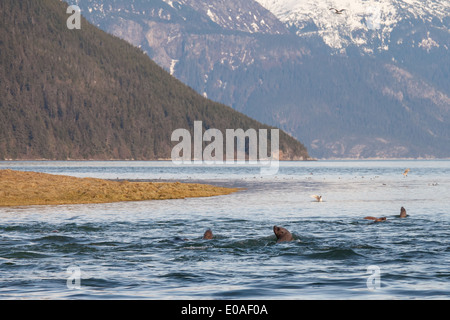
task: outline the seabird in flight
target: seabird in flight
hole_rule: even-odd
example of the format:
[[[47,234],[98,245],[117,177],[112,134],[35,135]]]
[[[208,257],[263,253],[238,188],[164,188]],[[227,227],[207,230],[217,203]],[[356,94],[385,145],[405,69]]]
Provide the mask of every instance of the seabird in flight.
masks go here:
[[[338,14],[342,14],[345,9],[340,9],[340,10],[333,8],[328,9],[331,10],[335,10],[335,12],[333,13]]]

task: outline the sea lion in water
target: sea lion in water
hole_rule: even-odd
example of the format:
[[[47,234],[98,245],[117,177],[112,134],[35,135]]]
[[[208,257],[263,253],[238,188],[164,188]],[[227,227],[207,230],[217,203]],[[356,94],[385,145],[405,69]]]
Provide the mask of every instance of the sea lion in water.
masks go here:
[[[408,216],[404,207],[401,207],[400,216],[398,217],[402,218],[406,218]]]
[[[207,229],[209,230],[206,230],[202,238],[204,240],[208,240],[213,239],[213,234],[211,230],[212,229]],[[174,240],[177,241],[189,241],[189,239],[179,237],[175,237]]]
[[[374,220],[372,221],[377,222],[386,221],[386,217],[382,217],[378,218],[369,216],[368,216],[363,219]]]
[[[213,238],[213,234],[211,230],[212,229],[207,229],[209,230],[206,230],[203,236],[203,240],[204,239],[208,240]]]
[[[286,229],[282,227],[275,226],[274,225],[273,230],[277,238],[277,243],[281,242],[290,241],[294,240],[292,234]]]

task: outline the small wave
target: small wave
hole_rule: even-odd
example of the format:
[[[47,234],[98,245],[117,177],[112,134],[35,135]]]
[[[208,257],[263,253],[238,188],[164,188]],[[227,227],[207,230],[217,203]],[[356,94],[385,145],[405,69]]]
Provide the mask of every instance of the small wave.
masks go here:
[[[186,272],[169,272],[169,273],[162,275],[162,277],[177,281],[199,281],[203,278],[200,275],[192,273]]]
[[[103,242],[93,242],[89,243],[89,245],[93,246],[104,247],[102,246],[109,247],[117,247],[122,245],[123,244],[119,242],[109,241],[105,241]]]
[[[184,247],[184,249],[191,250],[205,250],[209,248],[208,246],[198,246],[200,247],[194,246],[187,246],[189,247]]]
[[[360,249],[377,250],[383,250],[384,248],[378,246],[374,246],[369,244],[360,244],[352,246],[352,248],[356,249]]]
[[[80,281],[82,281],[81,285],[84,287],[97,288],[105,288],[110,289],[115,287],[119,287],[124,284],[122,283],[118,280],[107,279],[101,278],[88,278],[84,279],[84,278]]]
[[[12,259],[0,257],[0,265],[14,265],[14,263]]]
[[[5,256],[5,258],[12,259],[27,259],[42,258],[46,258],[50,257],[48,255],[37,252],[31,251],[15,251],[17,252],[13,252]]]
[[[84,231],[85,232],[97,232],[102,231],[102,227],[93,225],[79,225],[81,226],[77,226],[76,231],[80,232]]]
[[[227,244],[230,248],[234,248],[249,249],[257,247],[266,246],[270,244],[274,244],[277,242],[276,241],[275,237],[265,237],[261,238],[255,238],[240,240],[236,240],[232,241]]]
[[[76,242],[76,239],[68,236],[58,235],[48,235],[50,236],[45,236],[34,240],[38,242],[42,242],[61,243],[67,243]]]
[[[364,257],[363,255],[358,253],[351,249],[347,248],[333,248],[335,249],[331,249],[324,251],[307,254],[307,257],[313,259],[337,260],[353,259],[356,258]]]
[[[98,232],[103,230],[103,226],[96,224],[92,223],[80,224],[73,222],[71,223],[66,223],[61,225],[55,226],[54,225],[54,230],[56,230],[60,232]]]
[[[21,225],[22,226],[16,225],[10,225],[8,226],[0,226],[0,230],[2,233],[6,232],[23,231],[28,231],[30,227]]]

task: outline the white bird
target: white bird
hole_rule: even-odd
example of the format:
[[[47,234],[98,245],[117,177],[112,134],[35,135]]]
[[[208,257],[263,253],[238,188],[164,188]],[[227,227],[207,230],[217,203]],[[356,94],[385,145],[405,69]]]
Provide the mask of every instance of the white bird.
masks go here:
[[[322,196],[320,195],[311,195],[311,197],[316,199],[318,202],[322,202]]]

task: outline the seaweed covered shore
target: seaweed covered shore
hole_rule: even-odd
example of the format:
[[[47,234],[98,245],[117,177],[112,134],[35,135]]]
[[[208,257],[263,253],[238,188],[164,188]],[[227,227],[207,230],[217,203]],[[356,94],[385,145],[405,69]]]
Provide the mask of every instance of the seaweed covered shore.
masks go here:
[[[132,201],[178,199],[193,197],[206,197],[230,194],[239,190],[235,188],[228,188],[204,184],[172,182],[140,182],[116,181],[93,178],[82,178],[33,172],[8,170],[0,170],[0,206],[48,205],[71,204],[105,203],[125,201]]]

